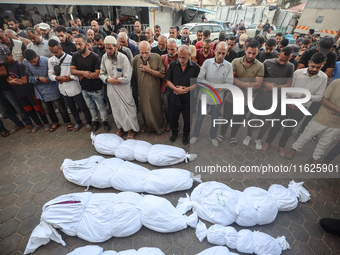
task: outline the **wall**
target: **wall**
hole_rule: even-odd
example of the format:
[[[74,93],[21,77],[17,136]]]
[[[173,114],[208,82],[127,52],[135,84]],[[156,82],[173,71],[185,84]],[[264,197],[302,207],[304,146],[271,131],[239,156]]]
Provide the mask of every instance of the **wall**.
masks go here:
[[[159,25],[161,28],[161,33],[168,33],[171,26],[181,26],[182,22],[182,17],[181,12],[176,12],[176,11],[166,7],[161,7],[157,8],[150,8],[149,15],[149,24],[153,29],[154,25]]]

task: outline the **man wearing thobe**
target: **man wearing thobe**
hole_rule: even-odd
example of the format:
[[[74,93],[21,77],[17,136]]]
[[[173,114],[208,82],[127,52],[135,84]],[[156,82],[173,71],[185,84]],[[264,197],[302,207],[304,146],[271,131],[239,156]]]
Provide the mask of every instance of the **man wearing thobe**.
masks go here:
[[[134,139],[134,133],[139,131],[139,125],[138,123],[136,106],[134,101],[130,87],[130,82],[132,74],[132,67],[127,57],[123,53],[118,52],[117,41],[113,36],[107,36],[104,41],[106,52],[107,53],[103,55],[100,70],[100,79],[107,84],[107,93],[112,109],[112,113],[116,124],[119,129],[117,133],[118,136],[122,136],[124,132],[128,132],[128,139]]]
[[[146,41],[142,41],[139,45],[140,54],[134,57],[132,64],[133,71],[133,75],[136,79],[138,84],[139,102],[140,107],[144,121],[141,132],[157,132],[157,134],[161,134],[165,129],[165,124],[164,115],[161,97],[161,92],[160,79],[165,78],[165,68],[161,57],[157,54],[151,52],[150,44]]]

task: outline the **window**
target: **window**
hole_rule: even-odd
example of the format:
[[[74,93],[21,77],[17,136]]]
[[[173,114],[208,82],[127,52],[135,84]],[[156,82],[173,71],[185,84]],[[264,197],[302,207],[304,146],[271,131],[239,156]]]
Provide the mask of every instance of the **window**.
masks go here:
[[[192,33],[196,34],[198,30],[202,30],[202,27],[200,26],[194,26],[190,31],[190,33]]]
[[[203,25],[202,28],[203,31],[206,30],[212,31],[212,26],[210,25]]]
[[[222,30],[221,26],[212,26],[212,32],[214,33],[218,33],[222,31]]]

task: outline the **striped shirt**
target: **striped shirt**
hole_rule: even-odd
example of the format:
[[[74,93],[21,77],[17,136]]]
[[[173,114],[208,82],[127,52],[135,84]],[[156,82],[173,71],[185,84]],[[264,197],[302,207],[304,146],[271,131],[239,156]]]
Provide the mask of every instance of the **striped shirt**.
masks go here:
[[[48,102],[56,100],[61,96],[59,91],[58,84],[56,81],[49,81],[47,84],[40,82],[39,77],[44,77],[48,79],[49,79],[48,74],[48,58],[41,56],[40,55],[39,63],[35,66],[29,63],[26,59],[24,60],[25,70],[28,76],[28,79],[29,83],[33,84],[36,97],[41,100],[45,102]]]

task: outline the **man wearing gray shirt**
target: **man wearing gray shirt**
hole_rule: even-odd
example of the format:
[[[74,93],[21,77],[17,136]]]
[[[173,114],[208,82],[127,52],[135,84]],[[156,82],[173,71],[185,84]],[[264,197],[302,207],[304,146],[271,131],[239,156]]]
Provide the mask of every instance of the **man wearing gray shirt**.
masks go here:
[[[27,30],[27,34],[28,38],[33,42],[27,45],[27,49],[31,49],[35,51],[39,56],[43,56],[47,58],[49,58],[53,56],[49,49],[48,42],[39,35],[37,33],[35,30],[31,29],[32,30]]]
[[[212,88],[217,92],[218,96],[214,93],[210,93],[214,99],[207,95],[207,103],[210,107],[212,116],[211,120],[211,124],[209,138],[214,146],[218,146],[218,143],[216,139],[217,130],[217,126],[214,126],[214,120],[218,118],[221,108],[221,103],[214,104],[218,101],[223,100],[223,96],[225,89],[223,88],[217,88],[215,89],[216,85],[232,85],[234,80],[233,77],[233,70],[232,66],[228,61],[224,60],[227,52],[228,46],[226,42],[221,42],[217,45],[215,53],[215,57],[204,61],[198,76],[198,85],[200,86],[199,97],[203,94],[207,94],[206,90],[212,90],[208,87]],[[197,118],[194,129],[194,135],[190,140],[190,144],[195,144],[198,139],[199,139],[201,126],[205,115],[202,114],[201,110],[202,101],[200,100],[199,102]]]

